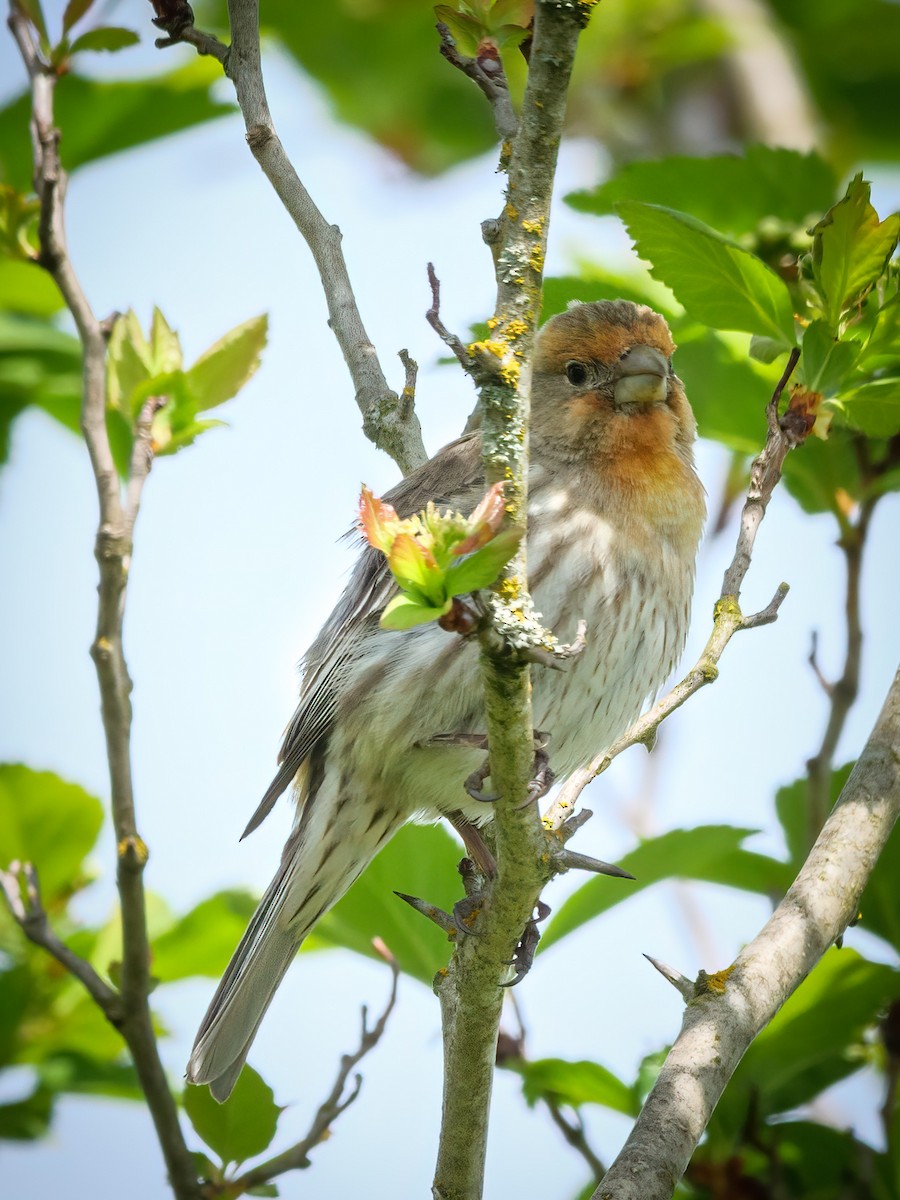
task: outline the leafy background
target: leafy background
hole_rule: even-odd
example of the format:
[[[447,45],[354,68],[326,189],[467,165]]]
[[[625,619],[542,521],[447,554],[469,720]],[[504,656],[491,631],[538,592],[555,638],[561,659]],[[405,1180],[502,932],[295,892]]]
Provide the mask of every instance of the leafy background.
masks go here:
[[[248,327],[255,351],[268,312],[270,335],[262,370],[222,413],[232,428],[205,435],[194,451],[159,463],[147,487],[128,615],[128,651],[136,682],[136,756],[142,828],[153,854],[148,878],[165,1061],[176,1081],[215,976],[276,861],[289,815],[284,810],[238,849],[235,840],[272,764],[296,686],[292,666],[336,596],[350,550],[333,544],[350,521],[360,477],[379,491],[390,484],[392,467],[363,442],[311,264],[248,154],[213,64],[153,49],[144,11],[118,7],[113,15],[140,28],[143,43],[105,60],[92,54],[59,87],[66,162],[73,168],[68,224],[77,267],[99,312],[133,309],[146,333],[155,305],[179,336],[188,365],[231,330]],[[520,998],[536,1062],[523,1068],[526,1099],[548,1095],[581,1104],[592,1138],[609,1158],[651,1076],[656,1052],[675,1035],[678,998],[639,957],[643,949],[692,974],[725,966],[784,886],[786,853],[797,853],[797,794],[775,790],[799,776],[823,726],[824,701],[804,662],[813,627],[827,673],[842,655],[840,564],[833,510],[839,487],[854,492],[840,441],[812,442],[764,527],[748,595],[765,604],[778,580],[794,585],[777,627],[743,637],[729,651],[721,681],[665,729],[654,758],[621,759],[590,795],[597,814],[579,847],[631,864],[639,885],[560,880],[541,957]],[[736,33],[684,3],[605,2],[581,55],[573,98],[573,130],[605,138],[611,161],[585,136],[563,150],[547,310],[574,296],[649,295],[674,318],[680,366],[706,435],[699,466],[714,503],[739,456],[753,452],[775,368],[746,359],[748,336],[710,332],[640,272],[610,205],[640,199],[683,211],[764,252],[837,197],[852,168],[862,161],[882,216],[898,208],[889,102],[898,90],[888,4],[777,7],[824,117],[830,168],[783,159],[772,172],[761,153],[699,182],[691,164],[662,173],[642,162],[597,190],[615,161],[731,149],[750,138],[722,57]],[[478,222],[498,207],[489,125],[476,94],[434,52],[427,4],[316,5],[299,23],[293,5],[268,4],[271,96],[281,132],[330,219],[340,222],[366,322],[387,363],[406,344],[422,364],[419,408],[431,447],[456,435],[471,398],[463,380],[436,364],[440,349],[424,324],[424,262],[433,258],[444,281],[445,321],[460,331],[490,310],[490,264],[477,238]],[[109,831],[99,831],[97,797],[106,795],[101,740],[90,664],[95,506],[84,456],[71,424],[77,401],[77,354],[48,282],[22,262],[0,259],[0,428],[9,440],[9,463],[0,474],[0,545],[8,581],[2,597],[5,716],[0,757],[52,770],[88,790],[8,767],[0,777],[0,847],[42,862],[56,917],[102,970],[116,959]],[[845,1131],[877,1144],[881,1080],[870,1018],[896,992],[896,911],[893,857],[880,869],[863,920],[749,1056],[717,1117],[694,1184],[733,1194],[732,1150],[752,1122],[813,1099],[839,1133],[801,1119],[780,1125],[777,1137],[800,1149],[791,1164],[796,1194],[829,1195],[865,1152]],[[62,1180],[106,1169],[91,1185],[97,1197],[114,1196],[126,1174],[136,1197],[160,1195],[161,1168],[147,1118],[109,1097],[134,1095],[129,1069],[116,1060],[117,1042],[76,989],[5,929],[0,1075],[12,1189],[50,1195]],[[281,1193],[345,1194],[352,1187],[357,1154],[401,1195],[418,1194],[428,1176],[438,1111],[436,1008],[424,982],[445,953],[440,936],[390,895],[409,891],[444,905],[452,900],[456,848],[440,829],[407,831],[320,931],[314,945],[366,943],[382,932],[410,978],[383,1047],[365,1064],[366,1087],[313,1174],[284,1180]],[[355,953],[308,954],[291,973],[253,1051],[274,1099],[257,1087],[246,1103],[285,1143],[298,1135],[351,1042],[363,1000],[375,1008],[388,987],[382,965]],[[512,1161],[534,1195],[574,1195],[585,1181],[542,1112],[522,1104],[522,1081],[512,1070],[498,1078],[487,1194],[501,1194]],[[840,749],[852,758],[869,729],[899,654],[896,624],[885,598],[896,594],[896,498],[880,509],[867,553],[863,694]],[[28,148],[14,81],[20,77],[12,45],[0,43],[10,102],[0,111],[4,180],[27,187]],[[690,655],[704,640],[732,528],[703,551]],[[208,1126],[209,1114],[188,1114],[210,1149],[223,1157],[248,1153]],[[805,1047],[801,1070],[779,1077],[784,1045]],[[700,139],[693,114],[699,97],[719,117]],[[768,1132],[740,1168],[765,1173]],[[198,8],[198,20],[216,25],[219,7]],[[673,875],[706,882],[648,886]],[[820,1163],[822,1179],[805,1178],[803,1164]],[[64,835],[50,819],[71,813]]]

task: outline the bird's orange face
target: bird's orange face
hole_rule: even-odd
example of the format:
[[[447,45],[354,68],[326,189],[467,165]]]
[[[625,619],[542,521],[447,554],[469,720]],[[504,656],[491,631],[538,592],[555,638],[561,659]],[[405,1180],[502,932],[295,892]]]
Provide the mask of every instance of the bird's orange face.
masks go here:
[[[678,503],[703,511],[702,490],[694,475],[692,448],[697,426],[680,380],[673,372],[672,357],[675,347],[665,320],[649,308],[624,301],[577,304],[548,321],[537,338],[533,368],[532,425],[535,455],[577,468],[584,488],[602,490],[605,507],[618,498],[628,505],[638,495],[645,510],[669,510]]]

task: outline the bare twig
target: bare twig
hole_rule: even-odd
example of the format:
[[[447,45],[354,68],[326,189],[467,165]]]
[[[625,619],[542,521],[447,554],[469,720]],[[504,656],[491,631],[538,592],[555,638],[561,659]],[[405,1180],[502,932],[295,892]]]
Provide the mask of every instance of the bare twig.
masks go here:
[[[154,21],[170,33],[163,45],[186,40],[202,53],[214,53],[233,82],[245,124],[247,144],[309,248],[318,269],[329,313],[329,324],[339,344],[353,382],[366,436],[395,461],[405,476],[428,460],[412,398],[405,388],[400,395],[389,387],[374,347],[363,324],[341,247],[342,231],[325,219],[297,174],[277,134],[267,100],[261,66],[258,0],[228,0],[232,40],[231,46],[222,54],[221,45],[193,28],[193,13],[184,0],[162,0],[163,5],[173,4],[182,11],[170,28],[159,15]],[[161,0],[151,0],[158,10]]]
[[[568,1144],[579,1153],[589,1167],[594,1180],[599,1181],[606,1172],[605,1166],[592,1149],[588,1141],[583,1121],[579,1112],[575,1109],[573,1119],[569,1119],[562,1111],[560,1105],[548,1097],[543,1097],[552,1119],[562,1133]]]
[[[117,1025],[122,1017],[119,994],[103,980],[88,961],[75,954],[53,931],[42,903],[37,872],[32,864],[13,861],[6,870],[0,870],[0,885],[13,918],[31,942],[45,950],[63,966],[71,975],[79,980],[110,1022]]]
[[[362,1084],[362,1076],[357,1073],[348,1092],[347,1087],[351,1073],[359,1063],[380,1042],[396,1002],[400,968],[391,956],[388,960],[392,974],[391,990],[387,1004],[373,1027],[368,1027],[367,1010],[364,1006],[362,1012],[360,1041],[355,1051],[343,1056],[334,1084],[329,1094],[319,1107],[305,1136],[293,1146],[232,1180],[227,1181],[221,1191],[226,1195],[236,1197],[262,1185],[291,1170],[304,1169],[310,1166],[309,1154],[328,1136],[331,1125],[357,1098]]]
[[[718,678],[718,663],[734,633],[774,622],[789,587],[781,583],[767,607],[754,614],[744,616],[739,605],[740,591],[749,568],[756,535],[775,487],[780,479],[784,460],[790,450],[801,443],[805,434],[795,424],[790,409],[780,420],[778,416],[779,400],[800,355],[795,348],[766,408],[768,431],[765,447],[752,464],[750,483],[742,512],[739,533],[733,558],[724,575],[720,596],[715,605],[713,630],[699,659],[690,672],[622,735],[586,766],[575,771],[562,787],[544,817],[545,828],[555,829],[570,817],[574,805],[585,787],[608,768],[616,757],[631,746],[641,743],[651,749],[660,724],[695,693]]]
[[[467,348],[459,337],[447,329],[440,317],[440,283],[432,263],[427,263],[427,269],[428,279],[431,291],[431,305],[426,313],[426,320],[457,358],[465,371],[473,376],[477,369],[478,363],[469,353]]]
[[[14,4],[9,23],[29,75],[32,93],[31,127],[35,169],[34,185],[40,204],[39,228],[40,262],[53,277],[73,317],[83,348],[82,426],[98,491],[99,520],[95,549],[100,574],[97,628],[91,652],[97,670],[111,787],[111,808],[118,852],[117,879],[122,916],[122,966],[120,1000],[116,1024],[128,1046],[155,1125],[173,1190],[180,1200],[196,1200],[201,1194],[194,1167],[182,1134],[175,1104],[160,1060],[148,1002],[150,960],[143,887],[143,871],[148,855],[136,825],[130,756],[131,686],[122,645],[124,602],[132,548],[131,537],[140,502],[141,488],[149,468],[144,437],[139,431],[135,453],[144,456],[129,487],[128,510],[123,507],[119,482],[106,429],[105,330],[94,314],[71,264],[65,238],[64,207],[67,180],[58,152],[60,134],[54,123],[53,107],[56,72],[39,51],[33,28],[23,11]]]
[[[772,1017],[856,916],[861,893],[900,813],[900,674],[898,670],[874,729],[836,805],[792,887],[757,937],[744,949],[731,967],[717,974],[718,987],[705,989],[686,1009],[683,1026],[626,1145],[594,1193],[594,1200],[670,1200],[674,1182],[680,1178],[719,1098],[750,1042]]]
[[[500,55],[496,50],[476,58],[470,58],[461,54],[449,28],[439,21],[436,26],[441,39],[440,52],[450,64],[474,81],[490,103],[498,136],[501,142],[508,142],[516,136],[518,123],[510,96],[508,84]]]

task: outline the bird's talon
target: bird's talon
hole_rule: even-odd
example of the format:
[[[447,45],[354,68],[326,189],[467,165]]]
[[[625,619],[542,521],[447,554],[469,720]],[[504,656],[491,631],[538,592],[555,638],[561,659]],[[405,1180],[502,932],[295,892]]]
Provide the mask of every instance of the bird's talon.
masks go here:
[[[452,917],[459,933],[466,936],[478,936],[473,926],[480,912],[483,901],[483,896],[477,892],[463,898],[455,903],[452,910]]]
[[[549,915],[551,910],[549,905],[539,899],[536,904],[536,915],[529,919],[517,945],[513,959],[503,964],[517,968],[513,979],[499,985],[503,987],[513,987],[522,981],[531,969],[539,940],[541,935],[537,925]]]

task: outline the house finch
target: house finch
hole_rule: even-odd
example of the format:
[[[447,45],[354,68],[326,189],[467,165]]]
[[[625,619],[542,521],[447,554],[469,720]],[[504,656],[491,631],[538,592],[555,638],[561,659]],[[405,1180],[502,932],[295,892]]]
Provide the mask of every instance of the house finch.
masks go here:
[[[673,668],[685,644],[697,546],[705,513],[704,492],[692,466],[696,421],[670,361],[674,346],[665,320],[648,308],[621,301],[578,304],[550,320],[538,335],[534,352],[528,518],[529,586],[546,625],[562,634],[587,621],[588,648],[562,672],[535,670],[532,705],[536,727],[549,733],[554,771],[564,778],[623,732]],[[366,547],[334,612],[307,653],[299,705],[285,735],[277,775],[247,829],[254,829],[293,780],[298,811],[279,866],[213,998],[198,1034],[187,1072],[191,1083],[207,1083],[220,1101],[232,1090],[267,1007],[303,939],[396,831],[415,814],[484,822],[486,808],[469,797],[462,784],[483,757],[483,750],[445,736],[485,732],[477,644],[428,624],[402,632],[382,630],[377,619],[396,589],[382,554]],[[420,510],[428,501],[469,512],[485,491],[478,432],[453,442],[386,496],[402,518]]]

